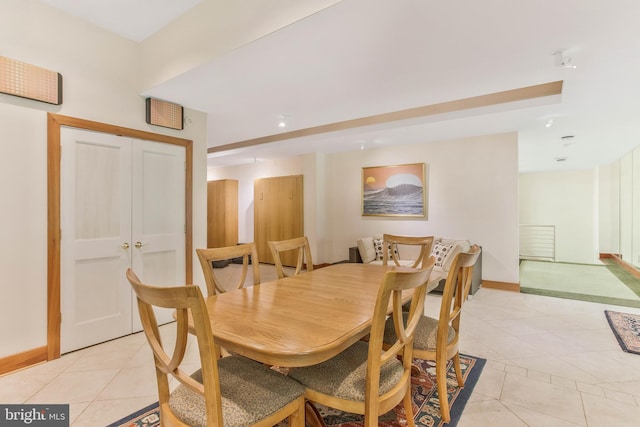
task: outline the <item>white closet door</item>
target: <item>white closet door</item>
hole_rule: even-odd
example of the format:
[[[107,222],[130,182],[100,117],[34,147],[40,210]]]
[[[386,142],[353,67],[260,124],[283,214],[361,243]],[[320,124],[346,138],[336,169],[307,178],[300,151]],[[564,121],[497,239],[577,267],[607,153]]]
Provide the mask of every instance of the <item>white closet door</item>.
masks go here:
[[[185,147],[138,140],[133,145],[133,185],[132,260],[132,268],[144,283],[160,286],[185,286]],[[173,310],[160,310],[156,312],[158,323],[166,323],[173,320]],[[133,296],[134,313],[132,327],[134,332],[142,330],[134,294]]]
[[[125,276],[126,269],[131,267],[144,283],[162,286],[185,285],[185,159],[186,151],[184,147],[120,137],[113,135],[68,128],[62,128],[61,133],[62,156],[61,161],[61,352],[64,353],[142,330],[134,294]],[[173,321],[172,310],[157,311],[158,323]]]
[[[130,255],[131,219],[131,142],[125,138],[94,132],[63,128],[61,132],[61,296],[61,352],[63,353],[125,335],[131,332],[132,307],[131,302],[131,288],[123,273],[131,263]]]

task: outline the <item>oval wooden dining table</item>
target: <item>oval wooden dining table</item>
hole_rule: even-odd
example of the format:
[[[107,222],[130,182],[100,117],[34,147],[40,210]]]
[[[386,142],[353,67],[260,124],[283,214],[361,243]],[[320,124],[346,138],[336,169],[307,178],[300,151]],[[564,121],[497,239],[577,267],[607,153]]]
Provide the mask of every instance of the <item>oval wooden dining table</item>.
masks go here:
[[[391,269],[412,271],[408,268],[352,263],[340,263],[311,271],[245,288],[211,296],[205,298],[213,334],[217,344],[230,351],[269,365],[288,367],[308,366],[322,362],[336,355],[369,333],[378,290],[385,271]],[[443,272],[431,271],[427,292],[436,288],[443,276]],[[409,301],[413,294],[406,291],[402,301]]]

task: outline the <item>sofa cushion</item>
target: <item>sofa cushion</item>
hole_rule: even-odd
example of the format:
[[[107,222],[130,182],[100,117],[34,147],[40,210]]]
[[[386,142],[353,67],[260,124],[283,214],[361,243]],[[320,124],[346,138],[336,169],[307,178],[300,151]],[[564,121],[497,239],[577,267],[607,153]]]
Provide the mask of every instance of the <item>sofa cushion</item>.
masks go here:
[[[401,260],[401,259],[397,261],[399,262],[400,266],[405,267],[410,267],[414,264],[415,260]],[[370,264],[375,265],[383,265],[383,260],[375,260],[370,263]],[[389,261],[390,266],[391,265],[396,265],[392,262],[394,261]]]
[[[368,263],[376,259],[376,251],[374,246],[373,237],[365,237],[358,240],[357,243],[358,250],[363,263]]]
[[[376,260],[383,260],[384,255],[383,246],[383,238],[375,238],[373,239],[374,249],[375,247]],[[393,248],[391,244],[390,243],[389,246],[389,250],[394,250],[395,254],[398,259],[400,258],[397,246],[394,243]]]
[[[463,252],[467,252],[471,249],[471,244],[468,240],[458,239],[443,238],[439,238],[435,240],[435,243],[450,244],[456,245],[460,246],[460,251]]]
[[[431,255],[435,258],[435,263],[434,268],[440,270],[448,271],[449,268],[456,254],[460,252],[460,246],[456,244],[438,242],[434,244]]]

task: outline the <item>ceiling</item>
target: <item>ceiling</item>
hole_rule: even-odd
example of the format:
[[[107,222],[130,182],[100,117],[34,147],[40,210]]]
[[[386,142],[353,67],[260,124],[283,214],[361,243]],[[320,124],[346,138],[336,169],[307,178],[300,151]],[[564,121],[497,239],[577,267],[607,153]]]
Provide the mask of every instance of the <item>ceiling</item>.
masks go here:
[[[204,64],[142,93],[208,113],[208,147],[214,147],[286,132],[557,81],[564,81],[561,95],[347,129],[321,133],[238,149],[210,153],[209,166],[238,164],[312,152],[336,152],[394,144],[427,142],[502,132],[519,132],[519,168],[521,172],[591,168],[612,162],[640,144],[640,24],[640,3],[636,0],[466,0],[451,1],[419,0],[343,0],[335,5]],[[117,0],[40,0],[138,42],[203,0]],[[288,123],[284,130],[276,126],[283,115]],[[559,58],[576,66],[570,69],[559,65]]]

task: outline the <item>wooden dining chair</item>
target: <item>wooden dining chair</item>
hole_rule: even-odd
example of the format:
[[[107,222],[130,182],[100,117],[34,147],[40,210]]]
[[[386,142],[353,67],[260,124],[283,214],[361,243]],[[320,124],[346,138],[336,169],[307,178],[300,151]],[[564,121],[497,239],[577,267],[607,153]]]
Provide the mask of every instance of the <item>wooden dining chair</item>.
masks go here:
[[[292,369],[289,373],[290,377],[302,383],[305,387],[305,396],[309,401],[352,413],[364,415],[364,427],[377,427],[380,415],[389,411],[403,401],[408,425],[414,427],[411,393],[411,360],[406,358],[402,362],[397,358],[398,354],[412,354],[414,332],[421,315],[428,281],[433,264],[424,269],[412,271],[396,271],[392,269],[387,270],[379,287],[372,322],[369,342],[358,341],[333,358],[315,365]],[[382,346],[386,320],[390,302],[393,308],[391,318],[397,329],[397,340],[384,352]],[[402,306],[402,291],[414,290],[407,323],[403,323]]]
[[[446,422],[450,422],[450,410],[447,391],[447,371],[448,361],[452,359],[459,387],[465,387],[460,365],[459,352],[460,321],[463,304],[467,299],[470,290],[473,271],[473,267],[480,253],[480,247],[474,244],[468,252],[456,254],[447,277],[442,295],[440,311],[438,319],[427,316],[421,316],[416,329],[414,342],[413,357],[436,362],[436,381],[442,419]],[[384,347],[391,347],[396,339],[395,324],[389,320],[386,325],[384,337]]]
[[[260,271],[257,250],[254,242],[225,247],[201,249],[196,249],[196,253],[199,259],[203,272],[209,296],[226,292],[227,290],[243,288],[246,284],[249,270],[249,262],[251,265],[252,285],[260,284]],[[223,284],[223,280],[215,273],[214,262],[224,261],[242,257],[242,269],[237,281]]]
[[[424,268],[427,264],[428,260],[431,255],[432,246],[434,240],[434,236],[406,236],[387,234],[383,234],[383,265],[387,266],[392,260],[395,266],[401,266],[398,254],[398,245],[414,246],[419,248],[419,253],[414,262],[409,265],[404,265],[414,268]]]
[[[307,237],[303,236],[286,240],[276,241],[269,241],[268,244],[275,263],[276,271],[279,279],[287,276],[284,269],[281,254],[283,252],[296,251],[295,254],[297,260],[296,262],[294,275],[300,274],[304,270],[309,271],[313,271],[313,264],[310,247]]]
[[[129,268],[125,274],[137,296],[138,309],[144,332],[153,353],[157,380],[161,426],[194,426],[221,427],[228,425],[267,427],[287,419],[291,427],[305,427],[304,388],[293,380],[252,360],[239,356],[232,356],[219,359],[215,357],[215,344],[208,313],[200,288],[192,285],[172,287],[158,287],[142,284],[133,271]],[[153,307],[173,308],[177,313],[175,346],[163,346]],[[192,316],[200,359],[200,368],[191,375],[182,370],[188,342],[188,316]],[[170,376],[180,383],[172,392],[169,383]],[[167,349],[174,350],[167,354]]]

